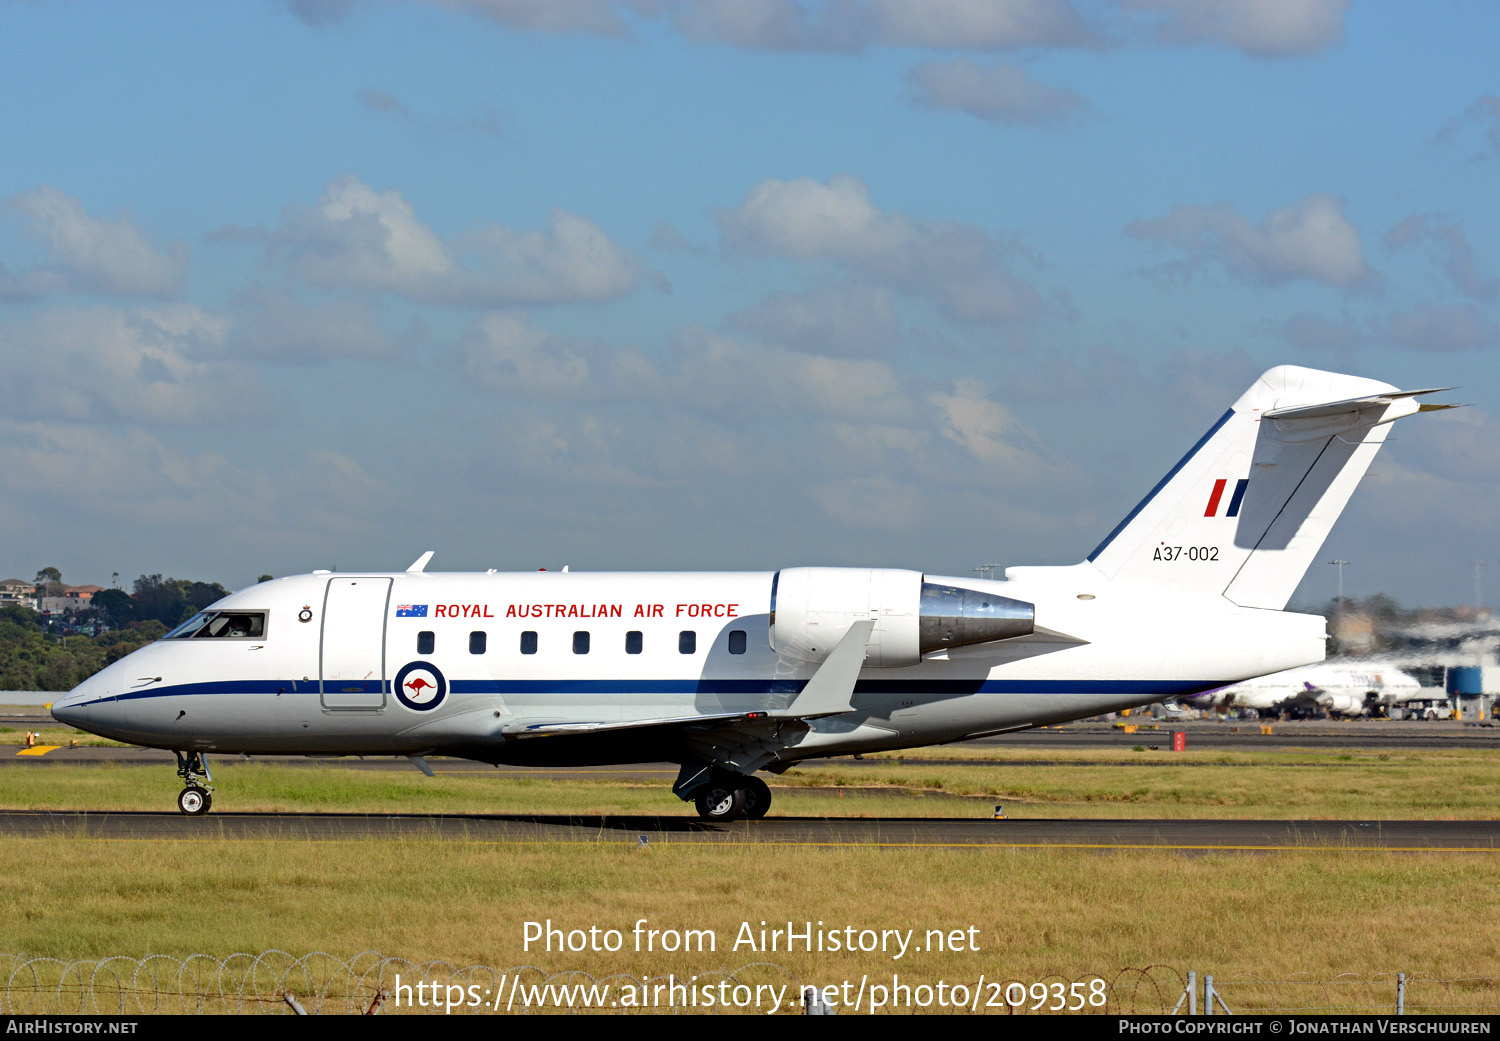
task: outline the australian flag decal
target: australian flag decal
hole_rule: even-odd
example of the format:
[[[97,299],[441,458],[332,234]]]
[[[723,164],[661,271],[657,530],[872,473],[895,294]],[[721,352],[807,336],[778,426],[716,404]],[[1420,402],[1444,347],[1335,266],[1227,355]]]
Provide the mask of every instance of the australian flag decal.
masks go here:
[[[397,605],[396,617],[426,618],[428,613],[428,605],[424,604],[407,604],[405,605]]]

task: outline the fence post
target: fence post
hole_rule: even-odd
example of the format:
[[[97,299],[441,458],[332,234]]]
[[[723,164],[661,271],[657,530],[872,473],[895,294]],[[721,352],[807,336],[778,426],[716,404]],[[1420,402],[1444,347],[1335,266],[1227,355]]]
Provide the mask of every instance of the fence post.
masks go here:
[[[1400,971],[1397,976],[1397,990],[1396,1015],[1400,1016],[1404,1016],[1405,1010],[1406,973]]]
[[[1188,1015],[1196,1015],[1196,972],[1188,971],[1186,975],[1186,985],[1170,1015],[1178,1015],[1185,1001],[1189,1004]]]
[[[1204,995],[1205,1015],[1214,1015],[1214,1001],[1215,997],[1213,983],[1213,978],[1212,974],[1205,974]]]

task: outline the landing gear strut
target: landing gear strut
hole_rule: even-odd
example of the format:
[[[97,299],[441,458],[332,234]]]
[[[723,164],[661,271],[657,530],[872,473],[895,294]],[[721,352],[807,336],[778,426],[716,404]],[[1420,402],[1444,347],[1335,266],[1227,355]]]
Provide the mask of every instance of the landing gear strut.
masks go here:
[[[710,781],[694,798],[701,819],[712,822],[727,822],[743,818],[758,819],[765,816],[771,804],[771,793],[769,787],[757,777],[726,772],[716,772]]]
[[[177,802],[180,812],[187,815],[202,815],[210,810],[212,803],[213,780],[205,759],[199,751],[175,751],[178,764],[177,774],[183,779],[186,786],[178,795]]]

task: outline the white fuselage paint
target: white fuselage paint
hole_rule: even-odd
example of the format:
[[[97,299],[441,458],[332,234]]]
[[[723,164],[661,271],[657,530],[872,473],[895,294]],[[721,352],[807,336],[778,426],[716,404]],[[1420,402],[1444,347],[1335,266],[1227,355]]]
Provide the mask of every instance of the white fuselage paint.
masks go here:
[[[526,723],[597,723],[783,709],[818,666],[773,652],[767,633],[773,572],[748,573],[593,573],[306,575],[277,580],[235,593],[214,608],[269,612],[262,640],[161,640],[98,673],[54,705],[54,712],[97,733],[149,746],[225,753],[452,754],[493,762],[651,762],[663,758],[665,733],[629,730],[590,738],[523,736]],[[940,652],[906,668],[863,668],[849,713],[784,727],[767,762],[787,762],[813,755],[915,746],[1052,723],[1184,695],[1322,658],[1324,623],[1319,617],[1237,607],[1221,597],[1154,599],[1107,584],[1092,565],[1026,569],[1012,582],[926,576],[929,581],[982,590],[1035,604],[1037,635]],[[391,681],[412,662],[429,662],[446,679],[447,694],[436,708],[413,709],[396,698]],[[350,595],[351,582],[376,591],[379,609]],[[397,617],[401,605],[426,605],[426,617]],[[627,632],[641,632],[641,653],[626,654]],[[588,632],[588,654],[573,653],[576,632]],[[520,653],[524,632],[536,633],[536,653]],[[470,653],[471,633],[484,632],[485,652]],[[744,632],[744,653],[730,653],[731,633]],[[432,632],[433,652],[418,653],[420,632]],[[695,633],[693,653],[679,651],[682,632]]]

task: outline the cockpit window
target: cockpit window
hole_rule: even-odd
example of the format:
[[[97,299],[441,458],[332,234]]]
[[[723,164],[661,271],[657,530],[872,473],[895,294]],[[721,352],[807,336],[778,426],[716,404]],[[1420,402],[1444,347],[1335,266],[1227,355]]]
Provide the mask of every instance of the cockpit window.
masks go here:
[[[188,638],[209,620],[213,617],[213,612],[200,612],[166,634],[162,639],[169,639]]]
[[[165,639],[263,639],[265,634],[266,613],[257,611],[219,611],[200,613],[167,634]]]

